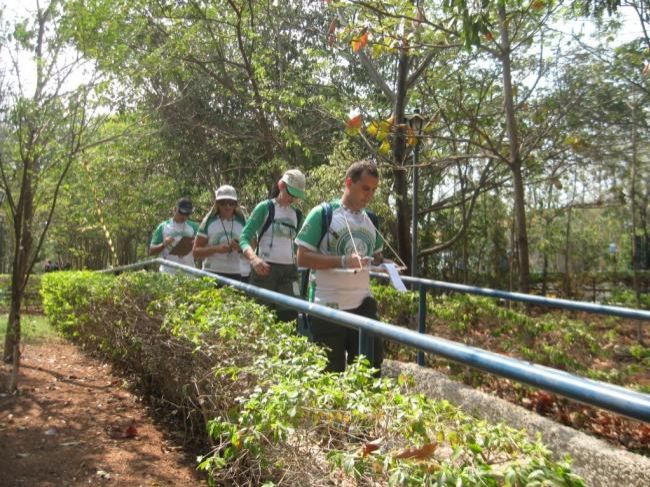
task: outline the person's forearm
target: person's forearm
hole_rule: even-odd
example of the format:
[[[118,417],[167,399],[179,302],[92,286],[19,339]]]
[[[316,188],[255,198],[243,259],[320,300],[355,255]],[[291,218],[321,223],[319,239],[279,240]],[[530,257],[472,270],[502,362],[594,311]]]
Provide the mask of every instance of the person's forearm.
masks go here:
[[[248,246],[250,247],[246,247],[243,251],[243,254],[248,260],[252,262],[253,261],[258,257],[252,247]]]
[[[196,243],[192,251],[193,257],[198,258],[206,258],[212,255],[217,254],[222,254],[230,252],[230,247],[226,244],[211,245],[207,245],[207,240],[204,242],[200,242]]]
[[[304,267],[317,270],[322,270],[339,268],[343,268],[347,267],[348,256],[327,255],[312,251],[303,247],[299,247],[297,253],[297,263],[299,267]]]
[[[150,245],[149,250],[149,254],[152,255],[157,255],[161,253],[164,249],[165,246],[163,242],[159,244],[155,245]]]
[[[217,253],[217,246],[203,246],[201,247],[195,247],[192,252],[194,258],[200,259],[209,257],[211,255]]]

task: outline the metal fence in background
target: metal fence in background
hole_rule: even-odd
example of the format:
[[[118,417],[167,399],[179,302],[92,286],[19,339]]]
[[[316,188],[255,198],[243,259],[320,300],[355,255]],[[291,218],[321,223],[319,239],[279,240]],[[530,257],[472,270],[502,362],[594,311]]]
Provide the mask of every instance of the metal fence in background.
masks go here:
[[[418,289],[419,294],[418,317],[418,333],[426,333],[426,294],[428,289],[434,289],[471,294],[541,306],[613,316],[650,322],[650,311],[578,301],[546,297],[498,290],[413,277],[403,276],[402,281]],[[424,354],[418,351],[417,360],[418,365],[424,365]],[[372,278],[387,279],[388,275],[379,273],[371,273]]]

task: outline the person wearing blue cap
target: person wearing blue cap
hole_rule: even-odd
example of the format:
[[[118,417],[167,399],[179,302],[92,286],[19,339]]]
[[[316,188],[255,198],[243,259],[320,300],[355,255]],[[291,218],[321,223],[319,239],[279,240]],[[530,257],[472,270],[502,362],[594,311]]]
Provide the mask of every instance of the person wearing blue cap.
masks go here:
[[[190,266],[194,266],[194,259],[192,255],[192,243],[197,231],[198,226],[196,222],[188,220],[193,211],[193,204],[189,198],[181,197],[177,202],[174,208],[174,214],[171,218],[160,223],[154,232],[150,241],[149,252],[152,255],[160,255],[167,260]],[[176,269],[164,265],[160,265],[160,272],[174,274]]]

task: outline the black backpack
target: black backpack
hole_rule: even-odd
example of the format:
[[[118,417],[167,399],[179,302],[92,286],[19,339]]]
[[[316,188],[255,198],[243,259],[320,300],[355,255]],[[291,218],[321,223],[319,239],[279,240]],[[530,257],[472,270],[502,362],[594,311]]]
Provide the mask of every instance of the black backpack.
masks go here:
[[[265,232],[269,229],[272,224],[274,220],[275,212],[275,205],[272,199],[266,200],[267,208],[267,217],[261,229],[258,233],[258,242],[257,249],[259,249],[259,244]],[[297,233],[301,225],[303,219],[303,215],[301,210],[297,208],[292,207],[296,213],[297,226],[294,228],[292,227],[294,226],[286,225],[294,229],[296,233]]]

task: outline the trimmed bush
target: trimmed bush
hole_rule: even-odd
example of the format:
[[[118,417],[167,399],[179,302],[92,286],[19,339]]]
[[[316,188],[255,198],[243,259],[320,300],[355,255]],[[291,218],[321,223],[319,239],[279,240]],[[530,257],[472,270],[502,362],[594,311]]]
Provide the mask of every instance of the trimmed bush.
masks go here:
[[[411,392],[408,377],[396,381],[376,378],[365,361],[358,361],[343,374],[324,373],[325,356],[322,350],[294,333],[294,324],[277,322],[273,313],[229,288],[217,289],[211,282],[161,274],[138,272],[115,277],[88,273],[56,273],[44,276],[42,290],[45,310],[55,326],[82,345],[100,351],[136,373],[158,394],[183,412],[189,430],[202,439],[210,452],[200,459],[200,467],[208,471],[213,485],[499,485],[516,486],[553,485],[580,486],[584,483],[570,471],[567,463],[553,462],[541,442],[531,442],[521,433],[502,424],[494,425],[468,417],[446,401],[436,402]]]

